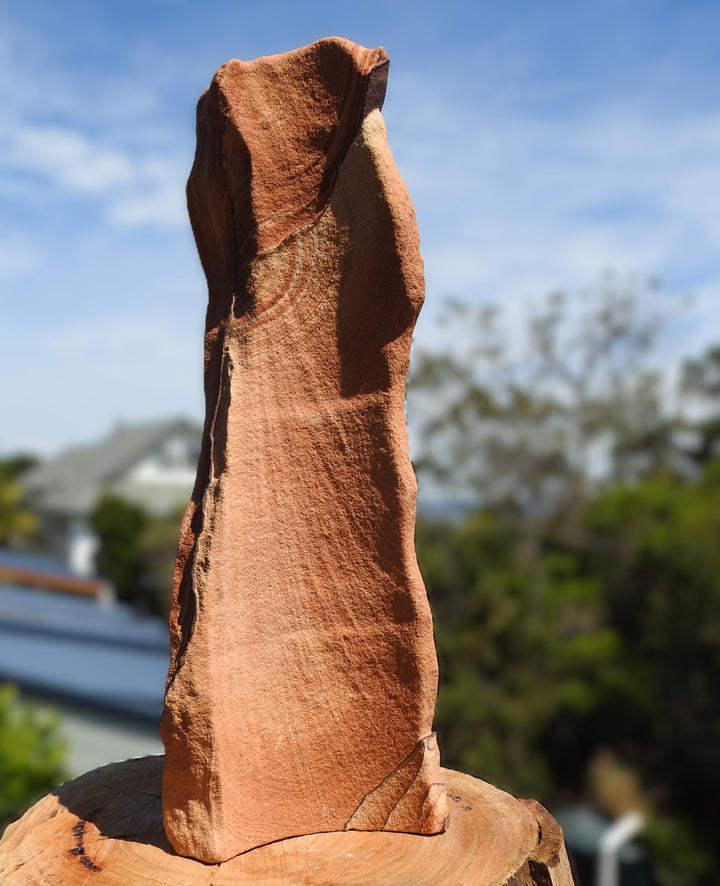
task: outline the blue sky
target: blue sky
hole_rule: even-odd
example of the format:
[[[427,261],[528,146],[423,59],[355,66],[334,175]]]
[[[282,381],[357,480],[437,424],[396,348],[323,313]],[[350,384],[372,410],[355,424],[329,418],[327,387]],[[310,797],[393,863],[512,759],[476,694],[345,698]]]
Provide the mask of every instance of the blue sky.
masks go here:
[[[667,344],[669,359],[720,338],[720,68],[717,52],[720,6],[709,2],[580,2],[417,2],[309,3],[150,0],[115,3],[81,0],[0,0],[0,368],[0,456],[22,448],[47,453],[100,436],[117,423],[181,415],[202,416],[201,349],[205,288],[184,208],[184,185],[194,153],[194,108],[217,67],[230,57],[251,58],[293,48],[336,33],[368,46],[384,45],[391,61],[385,116],[391,148],[415,203],[426,267],[427,301],[417,332],[418,343],[433,341],[433,322],[444,294],[472,300],[500,300],[517,310],[550,289],[581,290],[606,269],[664,280],[663,300],[693,293],[695,306]]]

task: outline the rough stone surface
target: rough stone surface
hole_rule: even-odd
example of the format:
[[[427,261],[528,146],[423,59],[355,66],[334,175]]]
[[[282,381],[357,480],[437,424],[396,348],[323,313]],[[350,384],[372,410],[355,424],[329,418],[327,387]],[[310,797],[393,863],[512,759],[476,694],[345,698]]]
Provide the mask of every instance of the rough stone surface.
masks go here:
[[[187,189],[191,220],[209,291],[205,348],[206,418],[200,468],[181,534],[171,620],[172,653],[161,731],[166,750],[163,783],[164,826],[178,854],[217,863],[257,846],[292,836],[349,829],[434,834],[446,827],[447,802],[431,725],[438,677],[430,612],[413,550],[416,485],[409,458],[403,404],[412,330],[424,296],[423,274],[413,207],[388,149],[381,108],[388,61],[382,49],[369,50],[335,37],[283,55],[223,65],[198,105],[197,153]]]

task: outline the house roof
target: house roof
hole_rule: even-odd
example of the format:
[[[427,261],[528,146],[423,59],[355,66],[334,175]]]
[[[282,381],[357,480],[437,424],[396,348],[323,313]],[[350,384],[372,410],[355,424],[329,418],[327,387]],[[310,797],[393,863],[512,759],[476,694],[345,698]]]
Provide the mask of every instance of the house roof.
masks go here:
[[[13,551],[0,546],[0,583],[43,588],[94,597],[107,596],[110,588],[107,581],[99,577],[80,578],[72,573],[68,567],[60,561],[39,555]]]
[[[125,605],[33,588],[6,585],[0,585],[0,682],[11,681],[30,693],[116,714],[120,714],[155,723],[160,715],[169,659],[169,644],[167,626],[161,618],[139,615]]]
[[[141,459],[156,450],[170,437],[177,435],[191,435],[200,439],[201,428],[184,418],[133,426],[120,426],[98,443],[68,449],[55,458],[34,467],[21,477],[30,505],[43,512],[74,516],[86,516],[93,510],[101,490],[120,477]]]

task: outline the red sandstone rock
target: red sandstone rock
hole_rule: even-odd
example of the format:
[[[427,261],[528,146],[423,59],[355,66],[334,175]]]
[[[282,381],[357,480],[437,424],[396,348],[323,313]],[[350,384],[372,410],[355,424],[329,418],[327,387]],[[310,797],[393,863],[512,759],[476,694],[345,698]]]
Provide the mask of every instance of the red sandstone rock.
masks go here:
[[[172,657],[161,728],[166,753],[163,783],[164,828],[177,853],[215,863],[254,847],[290,836],[347,829],[435,833],[444,829],[448,808],[431,724],[438,680],[431,617],[414,550],[415,480],[409,460],[403,406],[412,330],[423,299],[423,274],[413,207],[390,154],[380,110],[388,62],[382,49],[368,50],[341,39],[328,39],[285,55],[223,65],[198,105],[198,150],[187,188],[191,219],[209,290],[205,368],[207,417],[196,485],[182,529],[171,618]]]

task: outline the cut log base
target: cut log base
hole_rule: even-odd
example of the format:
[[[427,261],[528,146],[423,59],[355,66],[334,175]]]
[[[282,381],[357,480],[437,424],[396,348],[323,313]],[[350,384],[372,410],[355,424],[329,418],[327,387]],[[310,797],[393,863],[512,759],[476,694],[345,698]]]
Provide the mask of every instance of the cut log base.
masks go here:
[[[316,884],[324,886],[401,886],[461,886],[572,886],[573,882],[561,832],[549,813],[535,801],[519,800],[469,775],[441,769],[450,797],[450,823],[446,833],[430,837],[395,833],[350,831],[316,834],[279,841],[250,851],[216,866],[177,856],[167,841],[162,825],[161,795],[162,757],[148,757],[95,769],[41,799],[20,820],[8,828],[0,844],[0,882],[5,886],[25,884],[78,884],[148,884],[152,886],[228,886]]]

